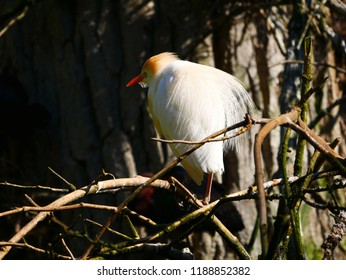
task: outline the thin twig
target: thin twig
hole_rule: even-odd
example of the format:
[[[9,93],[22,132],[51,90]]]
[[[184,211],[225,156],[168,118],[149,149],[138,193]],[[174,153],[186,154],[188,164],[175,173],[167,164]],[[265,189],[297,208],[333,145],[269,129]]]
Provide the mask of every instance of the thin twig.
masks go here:
[[[135,239],[139,239],[140,237],[137,230],[136,229],[128,215],[123,215],[124,218],[126,223],[128,226],[130,230],[133,235],[134,240]]]
[[[130,215],[141,221],[141,222],[153,227],[157,226],[158,224],[149,218],[145,216],[141,215],[134,211],[126,207],[122,211],[129,215]]]
[[[114,230],[110,228],[107,228],[107,230],[108,232],[118,236],[119,237],[123,238],[124,239],[129,241],[133,239],[127,235],[124,234],[118,231]],[[97,226],[102,229],[103,225],[97,222],[90,219],[85,219],[85,221]]]
[[[27,201],[32,205],[36,207],[40,207],[39,204],[38,204],[28,195],[26,194],[24,195]]]
[[[64,211],[73,209],[84,208],[88,208],[100,210],[105,210],[110,211],[112,212],[117,211],[117,207],[105,205],[87,203],[81,202],[82,203],[54,207],[46,206],[40,207],[42,206],[25,206],[14,209],[0,213],[0,217],[11,215],[19,213],[32,211],[39,212],[45,212],[50,211],[48,212],[59,211]]]
[[[144,254],[143,253],[152,255],[156,257],[158,256],[162,256],[169,259],[189,260],[193,260],[193,254],[188,250],[183,250],[185,249],[180,250],[175,248],[170,247],[167,243],[141,243],[133,245],[124,248],[115,250],[111,248],[107,251],[102,254],[106,256],[112,255],[110,256],[115,256],[120,254],[125,255],[129,254],[130,255],[138,253]]]
[[[19,188],[26,189],[33,189],[44,190],[48,190],[54,192],[68,192],[68,190],[66,189],[54,188],[46,186],[36,185],[21,185],[7,182],[7,181],[3,182],[0,182],[0,185],[6,186]]]
[[[51,256],[52,255],[58,258],[70,260],[71,258],[72,257],[62,255],[60,254],[53,253],[49,251],[39,248],[38,248],[27,243],[22,243],[6,242],[0,241],[0,248],[2,247],[6,248],[7,247],[16,247],[27,248],[36,252],[47,255]]]
[[[49,170],[60,179],[69,187],[71,191],[75,191],[77,189],[76,186],[75,186],[71,183],[68,181],[63,177],[55,171],[52,168],[48,167]]]
[[[325,210],[329,209],[328,210],[333,213],[341,210],[346,211],[346,207],[335,206],[330,203],[325,203],[325,204],[314,202],[313,202],[305,197],[303,197],[302,200],[308,205],[316,209]]]
[[[14,25],[17,21],[22,20],[25,16],[29,9],[29,7],[28,5],[24,7],[22,11],[8,22],[6,26],[3,27],[0,31],[0,38],[7,32],[10,27]]]
[[[217,142],[229,140],[238,136],[239,136],[244,133],[250,129],[250,126],[245,126],[234,134],[234,135],[227,136],[214,138],[212,139],[206,139],[201,141],[197,141],[177,140],[173,140],[175,139],[169,140],[158,138],[152,138],[150,139],[159,142],[170,144],[182,144],[195,145],[204,144],[212,142]]]
[[[61,234],[60,239],[61,237],[61,241],[63,245],[63,246],[70,256],[72,260],[75,260],[75,258],[72,252],[67,245],[63,237],[62,236]]]

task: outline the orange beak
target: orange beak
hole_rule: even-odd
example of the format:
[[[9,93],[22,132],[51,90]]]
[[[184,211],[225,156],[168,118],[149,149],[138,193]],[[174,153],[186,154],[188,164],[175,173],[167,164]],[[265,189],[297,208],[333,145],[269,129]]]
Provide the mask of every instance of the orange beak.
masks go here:
[[[143,73],[139,75],[134,78],[127,83],[126,87],[129,87],[142,82],[145,77],[144,73]]]

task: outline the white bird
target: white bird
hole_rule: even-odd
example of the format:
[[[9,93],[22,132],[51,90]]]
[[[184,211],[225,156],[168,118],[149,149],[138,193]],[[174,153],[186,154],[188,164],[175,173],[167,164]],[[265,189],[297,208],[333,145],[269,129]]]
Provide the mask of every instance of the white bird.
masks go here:
[[[168,140],[176,140],[199,141],[219,130],[232,125],[243,120],[249,109],[254,108],[253,100],[237,78],[227,73],[215,68],[191,62],[180,60],[174,53],[164,52],[148,59],[143,65],[141,74],[132,79],[127,85],[127,87],[137,84],[148,88],[148,99],[149,111],[159,134]],[[203,202],[208,204],[210,197],[213,173],[224,173],[223,151],[232,148],[236,148],[238,141],[234,139],[221,142],[206,143],[183,160],[181,164],[190,176],[199,186],[202,182],[205,173],[209,174]],[[189,149],[191,145],[170,143],[174,155],[178,157]]]

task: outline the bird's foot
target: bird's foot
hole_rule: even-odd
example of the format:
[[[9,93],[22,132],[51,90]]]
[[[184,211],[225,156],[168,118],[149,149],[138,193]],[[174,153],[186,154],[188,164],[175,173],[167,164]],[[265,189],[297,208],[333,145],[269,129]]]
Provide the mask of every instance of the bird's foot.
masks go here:
[[[201,200],[200,200],[203,206],[208,205],[210,201],[210,198],[209,197],[205,197]]]

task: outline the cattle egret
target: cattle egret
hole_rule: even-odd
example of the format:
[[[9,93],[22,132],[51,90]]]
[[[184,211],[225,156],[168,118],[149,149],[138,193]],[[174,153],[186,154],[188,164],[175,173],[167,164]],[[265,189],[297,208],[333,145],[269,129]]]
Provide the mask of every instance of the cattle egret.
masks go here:
[[[232,125],[243,120],[249,108],[254,107],[251,97],[239,81],[233,76],[221,70],[208,66],[181,60],[174,53],[164,52],[148,59],[143,65],[141,74],[132,79],[127,85],[127,87],[137,84],[148,88],[148,101],[149,111],[159,134],[168,140],[199,141],[219,130]],[[229,148],[236,148],[238,141],[234,139],[224,141],[208,143],[199,148],[182,161],[182,165],[190,176],[199,186],[203,182],[204,172],[208,174],[206,190],[203,200],[205,204],[209,203],[213,174],[216,173],[220,174],[224,173],[223,151]],[[170,147],[177,158],[192,146],[180,143],[171,143]]]

